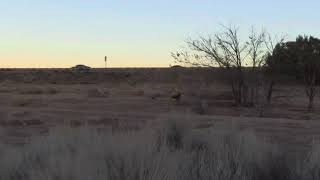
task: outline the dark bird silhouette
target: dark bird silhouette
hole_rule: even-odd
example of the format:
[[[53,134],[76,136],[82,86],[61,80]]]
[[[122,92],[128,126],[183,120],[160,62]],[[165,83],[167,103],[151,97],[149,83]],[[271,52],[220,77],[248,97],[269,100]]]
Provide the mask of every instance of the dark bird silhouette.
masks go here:
[[[182,94],[179,92],[174,93],[171,97],[171,98],[177,100],[175,101],[180,101],[181,97]]]

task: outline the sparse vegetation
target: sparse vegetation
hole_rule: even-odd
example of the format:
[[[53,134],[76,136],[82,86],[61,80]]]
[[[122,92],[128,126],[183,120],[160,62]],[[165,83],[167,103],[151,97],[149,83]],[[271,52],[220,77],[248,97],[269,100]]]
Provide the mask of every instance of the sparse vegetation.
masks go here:
[[[319,136],[320,123],[316,121],[320,114],[315,111],[306,115],[305,105],[307,98],[299,95],[305,93],[304,86],[289,78],[275,87],[272,109],[261,113],[269,118],[257,118],[256,109],[240,106],[233,106],[234,96],[221,73],[221,69],[191,68],[176,71],[180,80],[162,79],[161,74],[166,74],[168,70],[142,70],[145,77],[156,73],[160,74],[153,82],[145,81],[132,88],[125,79],[115,82],[106,81],[99,84],[81,84],[82,80],[78,79],[72,84],[64,84],[63,80],[55,84],[42,84],[40,80],[30,84],[7,82],[4,87],[10,91],[0,94],[2,99],[1,104],[4,109],[0,113],[0,126],[6,128],[1,135],[1,142],[9,142],[3,145],[2,161],[4,167],[0,175],[0,179],[86,179],[90,178],[99,179],[218,179],[303,179],[312,179],[311,175],[316,177],[317,167],[317,147],[310,153],[305,153],[309,148],[311,138]],[[148,122],[157,122],[158,117],[169,113],[176,115],[186,115],[190,120],[182,119],[178,122],[169,120],[164,124],[139,131]],[[238,129],[251,129],[257,132],[258,137],[238,131]],[[219,128],[220,124],[231,124],[235,122],[240,124],[230,128]],[[63,133],[61,127],[85,128],[79,132],[75,129],[68,129]],[[11,144],[23,144],[24,140],[31,143],[17,148]],[[208,85],[201,84],[205,74],[208,79]],[[174,94],[181,98],[180,103],[175,103]],[[282,149],[283,144],[288,145],[290,154],[286,154],[288,148]],[[301,153],[292,153],[296,148],[302,149]],[[12,157],[9,165],[4,162],[8,157]],[[268,144],[265,142],[279,143],[280,146]],[[50,135],[37,139],[41,135],[47,135],[49,130]],[[51,132],[58,127],[56,134]],[[311,121],[299,121],[307,118]],[[143,82],[143,75],[138,78]],[[160,118],[159,122],[166,121]]]
[[[18,107],[25,107],[31,105],[34,101],[33,99],[27,98],[17,98],[12,101],[12,105]]]
[[[229,81],[234,98],[235,104],[245,106],[253,106],[257,104],[258,91],[261,89],[260,85],[262,81],[262,73],[261,68],[266,65],[266,58],[268,54],[267,42],[266,37],[267,33],[263,31],[257,33],[254,29],[248,36],[248,40],[244,41],[240,40],[238,28],[233,26],[227,27],[223,26],[224,30],[220,33],[216,33],[212,36],[204,37],[203,36],[194,40],[190,40],[187,42],[189,51],[183,52],[171,53],[176,62],[193,66],[214,68],[218,67],[224,70],[227,74],[226,81]]]
[[[95,98],[106,98],[110,96],[108,95],[110,95],[108,91],[106,91],[96,88],[91,88],[93,89],[89,89],[88,92],[88,97]]]
[[[44,88],[36,87],[27,87],[25,88],[17,88],[17,89],[19,93],[19,94],[26,95],[54,95],[59,93],[59,92],[56,88],[48,87]]]
[[[317,21],[320,17],[319,10],[320,1],[225,1],[219,0],[191,1],[120,1],[103,0],[91,1],[18,0],[0,1],[1,26],[0,33],[0,180],[320,180],[320,38],[308,34],[296,36],[296,32],[320,35]],[[242,27],[248,23],[253,23],[252,28]]]
[[[250,107],[258,107],[260,116],[264,112],[264,107],[271,102],[274,87],[280,75],[295,76],[297,80],[303,81],[305,86],[305,91],[308,98],[308,110],[314,110],[314,98],[316,94],[319,83],[320,75],[320,40],[312,36],[298,36],[295,42],[284,42],[284,37],[277,40],[272,39],[270,35],[263,31],[259,33],[253,30],[249,35],[248,41],[241,41],[239,36],[238,28],[232,26],[224,27],[223,33],[217,33],[212,36],[205,37],[201,37],[197,39],[187,41],[188,46],[188,50],[183,52],[172,53],[175,62],[200,67],[206,67],[213,68],[218,67],[225,70],[228,76],[226,79],[230,83],[234,98],[235,104]]]
[[[58,92],[60,91],[55,88],[48,88],[47,93],[53,95],[60,93]]]
[[[134,90],[132,93],[132,95],[137,96],[144,96],[145,94],[144,90]]]
[[[197,114],[202,115],[206,114],[208,113],[209,105],[207,101],[205,100],[198,99],[200,100],[196,100],[193,105],[192,107],[192,111]]]
[[[93,129],[58,129],[49,136],[34,139],[34,142],[23,147],[12,147],[2,144],[1,153],[1,160],[0,179],[7,180],[23,179],[27,180],[60,179],[77,180],[85,179],[140,180],[146,179],[176,180],[180,179],[193,180],[198,179],[237,180],[241,179],[250,180],[278,179],[301,180],[318,179],[319,165],[319,149],[317,145],[308,156],[291,156],[274,147],[260,140],[251,133],[229,131],[222,132],[218,129],[210,129],[202,132],[188,128],[183,124],[174,121],[170,121],[156,130],[144,130],[137,132],[112,133],[108,131],[99,132]]]
[[[35,95],[39,95],[44,93],[43,89],[39,88],[28,88],[24,89],[20,89],[19,92],[21,94],[26,94]]]

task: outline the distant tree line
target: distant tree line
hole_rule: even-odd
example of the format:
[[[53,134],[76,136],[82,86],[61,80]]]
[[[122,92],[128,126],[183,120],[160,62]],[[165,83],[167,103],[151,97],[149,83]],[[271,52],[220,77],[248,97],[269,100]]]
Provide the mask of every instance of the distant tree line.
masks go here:
[[[233,26],[223,26],[223,31],[210,36],[202,36],[196,39],[189,39],[187,42],[187,50],[172,53],[175,63],[200,67],[219,67],[224,69],[227,74],[227,79],[230,85],[236,105],[251,107],[258,107],[261,115],[263,115],[264,107],[271,103],[273,90],[278,78],[282,75],[291,76],[300,81],[304,82],[306,94],[309,100],[308,109],[313,111],[314,105],[314,100],[320,81],[320,40],[312,36],[298,36],[296,41],[286,42],[284,37],[277,38],[273,37],[265,31],[256,31],[253,27],[249,34],[247,40],[241,41],[237,27]]]

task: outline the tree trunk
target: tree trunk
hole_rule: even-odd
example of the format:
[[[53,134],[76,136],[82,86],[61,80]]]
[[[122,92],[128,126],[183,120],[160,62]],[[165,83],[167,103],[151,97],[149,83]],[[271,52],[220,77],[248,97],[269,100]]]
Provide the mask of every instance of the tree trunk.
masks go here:
[[[314,96],[309,96],[309,102],[308,107],[308,111],[313,111],[314,109]]]
[[[304,75],[305,83],[305,87],[306,93],[309,99],[308,109],[309,111],[313,111],[314,105],[314,98],[316,94],[317,84],[316,84],[317,82],[318,70],[316,66],[313,66],[311,65],[306,67]]]
[[[272,99],[273,89],[273,88],[275,84],[276,83],[272,80],[268,88],[267,99],[267,103],[270,104]]]
[[[308,105],[308,109],[309,111],[313,111],[314,105],[314,100],[316,89],[314,84],[312,84],[306,87],[306,93],[308,97],[309,101]]]
[[[235,86],[234,82],[231,83],[232,89],[232,91],[234,99],[235,105],[239,105],[241,103],[239,97],[239,93]]]

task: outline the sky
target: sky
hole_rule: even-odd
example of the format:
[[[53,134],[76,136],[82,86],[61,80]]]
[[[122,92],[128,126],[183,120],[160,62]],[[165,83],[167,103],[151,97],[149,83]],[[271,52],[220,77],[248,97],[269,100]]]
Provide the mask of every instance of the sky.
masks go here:
[[[253,26],[257,28],[265,28],[272,34],[285,34],[288,39],[293,39],[299,34],[305,34],[320,37],[320,15],[319,10],[320,0],[268,0],[262,1],[250,0],[125,0],[0,0],[0,68],[51,68],[68,67],[78,64],[85,64],[92,67],[104,67],[104,56],[108,56],[108,67],[167,67],[174,62],[169,53],[180,49],[185,45],[184,40],[206,34],[212,34],[219,30],[219,24],[233,24],[239,27],[243,34]]]

